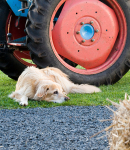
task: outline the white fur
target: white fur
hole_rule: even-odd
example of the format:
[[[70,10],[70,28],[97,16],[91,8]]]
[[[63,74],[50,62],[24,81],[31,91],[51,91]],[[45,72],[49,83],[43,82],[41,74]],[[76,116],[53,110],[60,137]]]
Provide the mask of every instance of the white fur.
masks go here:
[[[20,105],[28,105],[28,99],[40,100],[44,100],[49,102],[53,102],[60,103],[64,102],[64,101],[69,99],[66,95],[66,94],[71,93],[89,93],[100,92],[102,91],[98,88],[94,86],[86,84],[78,85],[71,82],[66,74],[65,74],[60,70],[56,68],[50,67],[48,67],[44,69],[40,69],[33,67],[27,67],[20,76],[16,85],[16,90],[9,95],[9,97],[14,99],[15,101],[19,102]]]

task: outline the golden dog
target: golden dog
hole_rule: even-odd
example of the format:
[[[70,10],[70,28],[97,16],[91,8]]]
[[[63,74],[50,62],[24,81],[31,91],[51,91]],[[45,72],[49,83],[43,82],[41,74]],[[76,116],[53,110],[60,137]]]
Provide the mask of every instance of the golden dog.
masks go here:
[[[61,103],[70,99],[66,95],[69,93],[89,93],[100,92],[102,91],[98,88],[94,86],[85,84],[80,85],[72,83],[69,79],[67,75],[65,74],[60,70],[56,68],[50,67],[48,67],[44,69],[40,69],[33,67],[27,67],[20,76],[17,82],[16,86],[16,90],[9,95],[9,97],[15,99],[16,102],[19,102],[20,105],[28,105],[28,99],[40,100],[44,100],[50,102]]]

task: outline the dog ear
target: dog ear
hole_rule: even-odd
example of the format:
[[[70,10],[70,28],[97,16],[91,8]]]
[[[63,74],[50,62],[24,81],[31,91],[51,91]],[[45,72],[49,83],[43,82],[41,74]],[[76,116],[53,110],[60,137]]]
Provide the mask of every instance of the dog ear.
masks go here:
[[[46,95],[46,93],[49,89],[49,85],[41,85],[43,86],[39,86],[34,97],[34,99],[41,98],[45,95]]]

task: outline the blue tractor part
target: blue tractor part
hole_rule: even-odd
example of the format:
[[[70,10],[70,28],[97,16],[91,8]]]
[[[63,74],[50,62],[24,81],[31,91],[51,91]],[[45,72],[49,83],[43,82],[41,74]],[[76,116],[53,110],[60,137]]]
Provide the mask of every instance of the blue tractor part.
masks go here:
[[[29,8],[32,2],[32,0],[6,0],[6,1],[10,7],[12,11],[13,11],[16,16],[25,17],[27,17],[28,11]]]

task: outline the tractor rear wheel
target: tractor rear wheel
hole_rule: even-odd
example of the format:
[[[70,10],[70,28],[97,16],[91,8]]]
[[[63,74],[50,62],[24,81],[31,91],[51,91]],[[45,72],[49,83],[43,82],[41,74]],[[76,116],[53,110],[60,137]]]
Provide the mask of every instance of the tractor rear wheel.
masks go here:
[[[11,40],[15,40],[20,38],[24,36],[26,41],[26,35],[24,32],[26,20],[26,18],[20,18],[19,25],[20,26],[16,27],[16,22],[18,19],[18,17],[14,15],[14,14],[10,9],[6,1],[4,0],[0,0],[0,37],[0,70],[11,78],[15,80],[17,80],[19,76],[22,72],[27,66],[34,65],[30,63],[29,63],[22,58],[31,59],[30,56],[29,51],[18,51],[19,47],[15,46],[14,50],[13,51],[7,48],[3,49],[5,45],[3,44],[7,43],[7,33],[11,33],[12,35]]]
[[[31,57],[33,61],[39,68],[43,68],[49,66],[57,67],[67,74],[74,83],[82,84],[87,83],[99,86],[103,84],[113,84],[122,78],[125,73],[129,71],[130,65],[130,28],[129,30],[130,24],[130,5],[129,7],[130,0],[126,1],[126,0],[64,0],[34,0],[30,9],[28,13],[28,18],[26,24],[27,40],[27,45],[31,52]],[[77,65],[73,66],[66,63],[65,59],[66,59]]]

